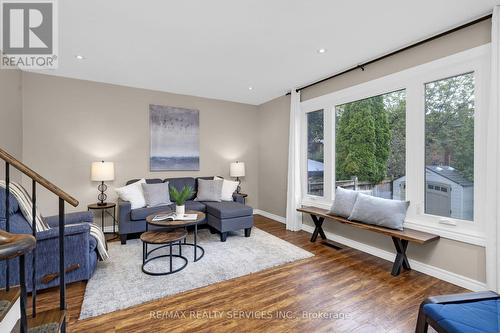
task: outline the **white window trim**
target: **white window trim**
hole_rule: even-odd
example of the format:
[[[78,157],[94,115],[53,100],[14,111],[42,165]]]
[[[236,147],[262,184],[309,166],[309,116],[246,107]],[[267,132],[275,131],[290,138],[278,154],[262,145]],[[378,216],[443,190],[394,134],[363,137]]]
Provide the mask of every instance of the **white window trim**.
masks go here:
[[[307,122],[306,113],[323,109],[325,118],[324,134],[325,140],[325,188],[323,197],[304,195],[302,199],[302,205],[329,208],[334,197],[335,153],[334,112],[335,106],[362,99],[404,89],[406,90],[406,151],[411,153],[406,153],[406,195],[410,203],[405,226],[414,229],[434,233],[446,238],[485,247],[485,233],[486,189],[488,185],[486,177],[486,157],[488,153],[486,144],[490,56],[490,44],[487,44],[361,84],[305,101],[301,103],[302,121]],[[474,71],[475,85],[475,132],[474,163],[474,222],[428,215],[423,213],[425,189],[424,183],[425,171],[425,155],[424,136],[425,120],[424,103],[425,97],[424,84],[430,82],[466,73]],[[301,148],[303,183],[303,193],[307,193],[307,127],[305,122],[302,132]]]

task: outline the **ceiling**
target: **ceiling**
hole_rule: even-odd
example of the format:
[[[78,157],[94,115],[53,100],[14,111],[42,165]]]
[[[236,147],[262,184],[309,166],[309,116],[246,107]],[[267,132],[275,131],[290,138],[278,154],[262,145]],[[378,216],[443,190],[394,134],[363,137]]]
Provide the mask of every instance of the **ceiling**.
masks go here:
[[[246,103],[257,105],[284,94],[292,88],[306,84],[424,38],[451,28],[488,13],[499,0],[428,0],[412,1],[390,0],[317,0],[313,1],[285,0],[182,0],[125,1],[121,0],[74,0],[59,2],[59,69],[42,73],[101,82]],[[322,55],[316,51],[323,47],[328,51]],[[76,54],[84,56],[84,60],[75,59]]]

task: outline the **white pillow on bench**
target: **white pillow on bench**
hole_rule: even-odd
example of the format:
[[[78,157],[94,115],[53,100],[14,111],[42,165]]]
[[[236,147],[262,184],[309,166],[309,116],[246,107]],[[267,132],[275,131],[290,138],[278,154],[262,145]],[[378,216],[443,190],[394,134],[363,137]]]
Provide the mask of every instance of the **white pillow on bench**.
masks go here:
[[[348,219],[360,222],[389,228],[399,230],[403,230],[403,226],[409,202],[403,201],[379,198],[359,193],[351,213]]]
[[[337,187],[335,194],[335,199],[329,212],[327,213],[347,218],[350,216],[358,195],[358,192],[351,190],[345,189],[341,187]]]

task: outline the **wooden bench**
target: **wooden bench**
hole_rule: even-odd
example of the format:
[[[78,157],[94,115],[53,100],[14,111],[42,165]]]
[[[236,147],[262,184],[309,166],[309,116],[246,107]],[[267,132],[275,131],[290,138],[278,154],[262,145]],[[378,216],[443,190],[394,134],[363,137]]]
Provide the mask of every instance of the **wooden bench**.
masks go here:
[[[328,214],[328,210],[314,207],[303,207],[296,210],[310,215],[315,225],[315,229],[311,238],[311,242],[315,242],[319,233],[322,239],[326,240],[326,236],[323,230],[322,225],[325,219],[345,224],[362,229],[386,235],[391,237],[397,252],[391,274],[395,276],[399,275],[402,267],[406,270],[410,270],[411,268],[406,253],[409,242],[420,244],[425,244],[439,239],[440,237],[436,235],[415,230],[406,228],[401,231],[349,220],[345,218]]]

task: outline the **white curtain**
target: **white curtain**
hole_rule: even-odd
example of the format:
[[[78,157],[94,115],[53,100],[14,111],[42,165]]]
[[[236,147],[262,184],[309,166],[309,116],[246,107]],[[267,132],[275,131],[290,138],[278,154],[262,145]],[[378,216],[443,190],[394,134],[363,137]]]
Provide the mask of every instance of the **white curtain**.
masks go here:
[[[302,225],[301,214],[296,211],[299,206],[301,198],[300,145],[300,139],[301,135],[300,126],[300,92],[296,92],[296,89],[292,89],[291,96],[290,114],[289,135],[288,173],[287,190],[286,226],[287,230],[296,231],[300,230]]]
[[[495,6],[493,13],[492,23],[491,46],[491,65],[490,102],[488,116],[488,127],[487,138],[488,142],[487,173],[488,182],[487,195],[487,204],[486,233],[487,237],[486,250],[487,284],[489,289],[500,292],[500,274],[498,262],[500,258],[499,247],[500,241],[499,218],[500,216],[499,211],[500,207],[499,202],[500,179],[498,176],[498,169],[500,166],[499,141],[499,137],[497,132],[500,127],[499,107],[500,87],[500,6]]]

